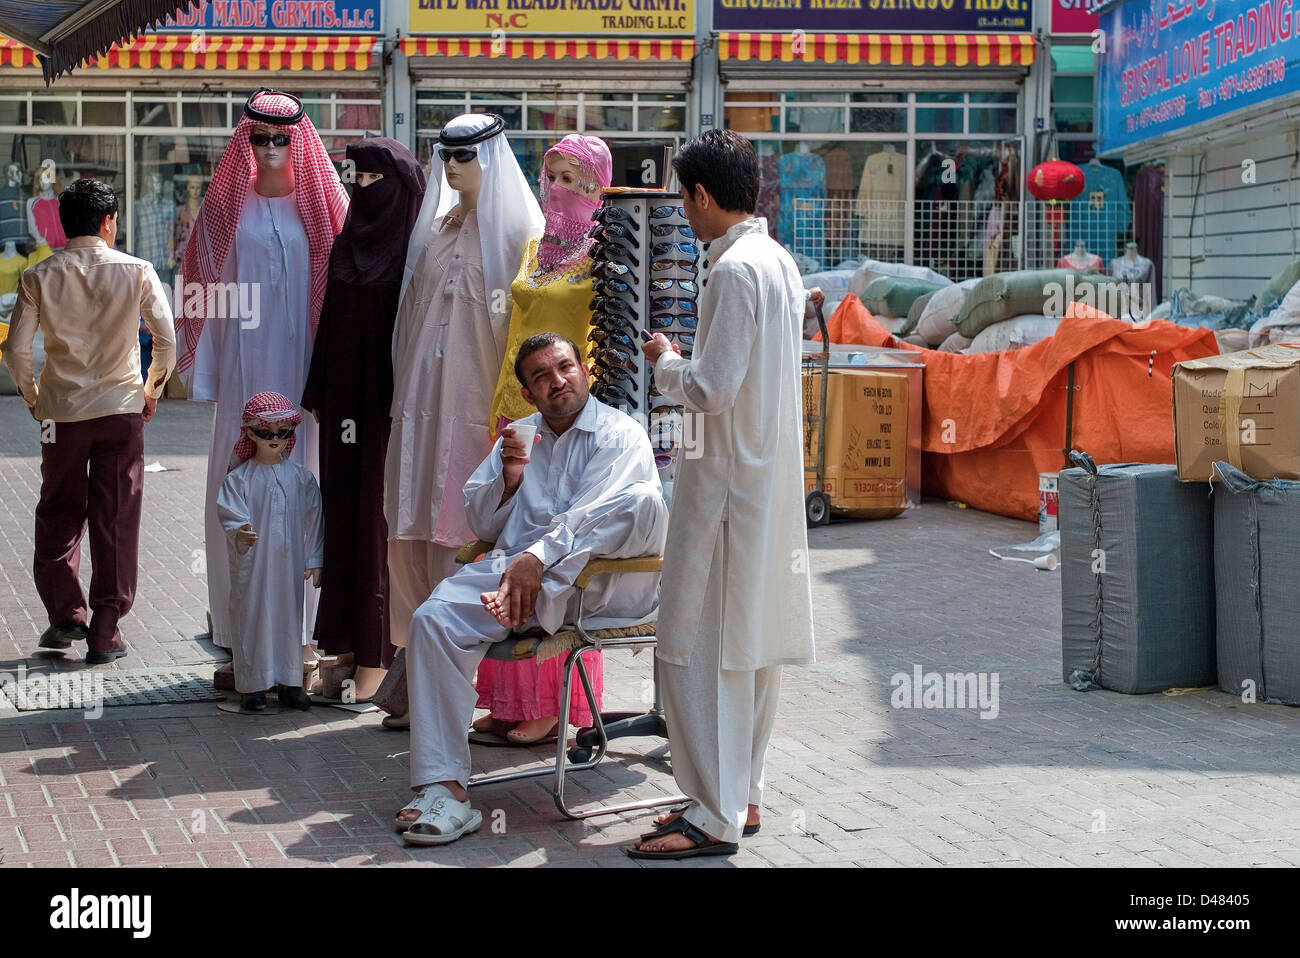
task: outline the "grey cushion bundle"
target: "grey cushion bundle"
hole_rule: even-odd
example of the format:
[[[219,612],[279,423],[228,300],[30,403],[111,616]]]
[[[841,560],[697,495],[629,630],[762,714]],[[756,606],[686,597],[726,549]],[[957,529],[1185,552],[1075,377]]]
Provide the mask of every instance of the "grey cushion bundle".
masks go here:
[[[1216,462],[1213,467],[1218,483],[1214,496],[1215,573],[1217,594],[1218,667],[1220,689],[1238,695],[1251,689],[1255,701],[1273,700],[1293,704],[1300,700],[1300,566],[1300,481],[1252,479],[1226,462]]]
[[[1081,691],[1096,686],[1127,693],[1149,693],[1176,687],[1198,687],[1213,684],[1216,676],[1213,540],[1214,517],[1206,485],[1179,483],[1174,465],[1148,464],[1096,465],[1090,457],[1073,451],[1070,459],[1078,465],[1059,474],[1059,524],[1061,535],[1062,606],[1062,663],[1064,680]]]

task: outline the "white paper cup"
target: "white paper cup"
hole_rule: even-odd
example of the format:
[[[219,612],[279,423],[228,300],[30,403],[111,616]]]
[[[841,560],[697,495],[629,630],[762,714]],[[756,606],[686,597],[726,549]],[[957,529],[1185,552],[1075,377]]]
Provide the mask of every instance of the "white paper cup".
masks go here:
[[[526,452],[525,459],[531,460],[531,450],[533,446],[537,430],[537,425],[520,421],[510,423],[510,427],[515,431],[516,439],[523,442]]]

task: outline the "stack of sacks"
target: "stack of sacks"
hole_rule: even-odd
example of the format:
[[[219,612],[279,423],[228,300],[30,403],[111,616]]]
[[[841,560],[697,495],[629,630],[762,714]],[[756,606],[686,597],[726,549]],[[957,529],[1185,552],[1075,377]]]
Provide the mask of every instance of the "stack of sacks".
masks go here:
[[[921,336],[927,345],[940,347],[956,333],[954,322],[971,290],[981,281],[982,277],[976,277],[957,284],[944,287],[916,301],[924,301],[914,332]]]
[[[1171,308],[1167,318],[1178,325],[1215,330],[1233,328],[1248,328],[1251,324],[1247,320],[1247,304],[1212,295],[1198,296],[1184,288],[1176,291],[1171,300]]]
[[[1290,288],[1277,306],[1259,317],[1249,328],[1248,345],[1239,348],[1252,348],[1285,342],[1300,342],[1300,281]]]
[[[919,314],[912,312],[916,300],[941,288],[939,284],[924,280],[887,276],[881,276],[869,283],[860,300],[873,315],[897,318],[908,317],[899,331],[900,336],[908,336],[914,332],[916,326],[911,317],[919,318]]]
[[[1224,354],[1246,350],[1250,348],[1250,334],[1247,330],[1239,329],[1214,330],[1220,353]]]
[[[1055,270],[1024,270],[1001,273],[981,279],[968,294],[954,322],[957,331],[972,340],[989,325],[1025,315],[1061,317],[1071,302],[1080,302],[1113,316],[1122,314],[1125,292],[1121,284],[1102,275],[1093,273],[1080,274],[1072,269]]]
[[[848,292],[865,302],[864,296],[866,289],[870,282],[882,276],[892,276],[897,278],[922,280],[940,286],[952,285],[950,279],[926,267],[880,261],[867,258],[862,261],[849,284]]]
[[[1218,681],[1221,689],[1236,696],[1250,693],[1252,702],[1271,700],[1294,704],[1300,701],[1300,644],[1295,627],[1300,618],[1300,591],[1295,586],[1295,570],[1300,561],[1300,482],[1275,479],[1267,482],[1255,481],[1226,462],[1216,462],[1212,468],[1220,482],[1213,495],[1214,562]]]
[[[1036,343],[1053,335],[1061,321],[1059,317],[1026,314],[988,325],[974,337],[964,351],[968,353],[988,353],[1021,348]]]
[[[1260,313],[1269,313],[1280,305],[1288,294],[1300,280],[1300,258],[1285,267],[1270,280],[1255,297],[1254,309]]]
[[[945,352],[964,352],[971,345],[972,341],[962,335],[955,331],[950,335],[936,348],[940,351]]]

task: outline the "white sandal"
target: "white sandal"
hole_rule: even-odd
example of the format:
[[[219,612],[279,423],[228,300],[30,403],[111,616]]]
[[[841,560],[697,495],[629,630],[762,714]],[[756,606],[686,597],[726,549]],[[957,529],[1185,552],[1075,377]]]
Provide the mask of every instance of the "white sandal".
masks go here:
[[[418,822],[433,806],[437,798],[441,797],[441,793],[434,793],[434,785],[427,785],[411,800],[402,808],[394,820],[396,833],[405,833],[410,827]],[[400,818],[401,811],[416,810],[421,814],[419,819],[407,821]]]
[[[482,813],[465,802],[457,801],[445,786],[431,784],[420,797],[422,808],[420,818],[404,829],[403,836],[406,843],[420,845],[439,845],[451,843],[466,834],[477,830],[482,824]]]

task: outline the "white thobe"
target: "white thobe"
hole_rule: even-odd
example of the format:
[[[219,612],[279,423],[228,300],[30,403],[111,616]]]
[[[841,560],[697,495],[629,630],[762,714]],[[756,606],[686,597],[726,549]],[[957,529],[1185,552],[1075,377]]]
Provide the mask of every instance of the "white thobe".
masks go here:
[[[309,243],[297,210],[294,194],[269,199],[250,191],[239,219],[235,242],[223,270],[223,282],[238,282],[243,304],[258,307],[251,318],[208,316],[197,347],[189,391],[190,399],[216,402],[208,461],[205,525],[206,564],[213,643],[230,649],[233,624],[227,614],[231,586],[226,565],[226,543],[214,503],[240,432],[243,408],[252,395],[265,391],[278,392],[297,405],[303,394],[311,357]],[[300,407],[302,415],[291,460],[318,474],[317,428],[312,416]],[[304,643],[314,627],[315,590],[306,599]]]
[[[227,547],[227,570],[232,584],[228,612],[231,625],[236,689],[242,693],[264,691],[277,684],[301,687],[303,676],[301,645],[306,570],[323,566],[324,541],[320,490],[310,471],[291,461],[272,466],[249,459],[227,474],[217,496],[217,511]],[[258,536],[256,543],[241,553],[236,543],[236,531],[247,523]]]
[[[668,597],[659,618],[657,649],[675,778],[696,804],[686,813],[689,821],[721,840],[738,839],[747,797],[756,805],[762,789],[762,760],[774,718],[781,664],[804,664],[813,661],[811,594],[803,500],[802,394],[800,372],[804,292],[799,273],[788,253],[768,236],[764,218],[750,218],[708,245],[693,360],[663,352],[654,369],[658,390],[696,417],[699,457],[682,459],[674,488],[672,520],[664,559],[663,594]]]
[[[502,505],[504,485],[499,440],[465,486],[466,511],[475,536],[497,543],[493,553],[442,581],[412,618],[407,660],[411,724],[411,780],[413,788],[440,781],[468,782],[471,761],[466,733],[477,697],[472,678],[490,645],[510,634],[483,606],[479,594],[495,590],[508,563],[527,550],[546,567],[534,615],[520,630],[539,625],[551,634],[575,617],[578,594],[572,583],[592,557],[633,557],[659,554],[665,542],[668,514],[647,433],[635,420],[591,397],[573,425],[557,438],[537,413],[523,421],[538,425],[538,438],[516,493]],[[653,572],[599,576],[584,590],[584,625],[594,628],[636,624],[656,617],[659,575]]]

